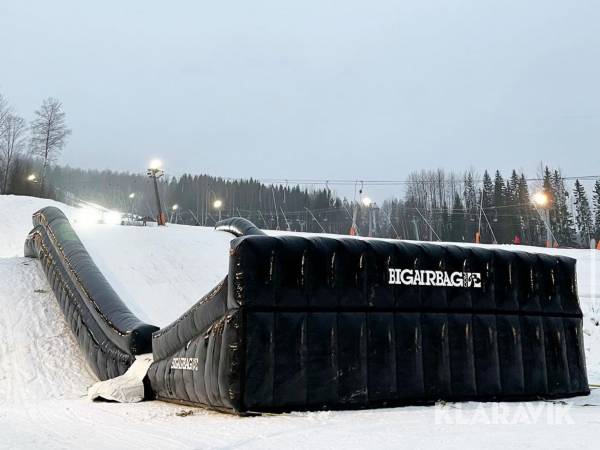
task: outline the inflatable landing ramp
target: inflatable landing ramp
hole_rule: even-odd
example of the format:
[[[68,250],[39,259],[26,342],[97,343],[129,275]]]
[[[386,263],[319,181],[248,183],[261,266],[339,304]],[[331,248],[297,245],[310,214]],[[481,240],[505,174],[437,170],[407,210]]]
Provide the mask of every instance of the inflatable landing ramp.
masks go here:
[[[519,400],[588,395],[582,328],[582,315],[577,296],[575,259],[473,247],[320,236],[268,236],[244,219],[228,219],[216,228],[236,235],[231,243],[229,271],[222,282],[172,324],[159,330],[138,322],[130,312],[106,302],[88,302],[85,292],[100,295],[95,279],[81,277],[78,272],[89,266],[72,264],[69,253],[53,254],[64,246],[49,220],[40,219],[61,213],[49,207],[35,215],[37,224],[26,245],[32,255],[39,254],[44,265],[45,253],[52,253],[54,264],[72,268],[46,271],[58,297],[73,277],[82,285],[76,304],[97,310],[70,323],[76,335],[84,327],[104,329],[100,336],[125,367],[139,348],[151,349],[154,361],[147,372],[148,389],[157,399],[201,406],[239,414],[299,410],[364,408],[429,403],[439,400]],[[110,317],[120,339],[103,328],[102,317]],[[99,341],[96,346],[82,345],[83,351],[103,347]],[[91,282],[96,291],[85,288]]]

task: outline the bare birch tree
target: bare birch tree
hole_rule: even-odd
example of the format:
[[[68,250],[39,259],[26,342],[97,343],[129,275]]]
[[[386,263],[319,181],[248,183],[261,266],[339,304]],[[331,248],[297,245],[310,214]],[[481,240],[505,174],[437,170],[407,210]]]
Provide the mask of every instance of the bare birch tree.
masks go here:
[[[0,137],[1,139],[4,135],[6,127],[6,120],[11,111],[11,109],[5,97],[0,94]]]
[[[10,112],[10,109],[7,101],[5,97],[1,94],[0,95],[0,135],[1,137],[4,131],[4,126],[6,118]]]
[[[0,155],[2,156],[4,173],[2,187],[2,193],[6,194],[9,178],[11,166],[17,156],[22,152],[25,147],[25,137],[27,126],[25,120],[21,117],[12,114],[8,114],[5,119],[3,128],[4,128],[3,134],[0,138]]]
[[[35,111],[35,118],[31,124],[31,148],[33,153],[42,159],[42,172],[40,175],[40,191],[43,192],[47,168],[50,164],[56,160],[67,141],[67,137],[71,134],[71,130],[67,128],[65,118],[66,114],[62,109],[62,103],[57,99],[51,97],[44,100],[40,109]]]
[[[0,139],[1,141],[5,133],[6,127],[6,118],[10,112],[10,108],[6,99],[1,93],[0,95]],[[4,161],[0,152],[0,186],[4,184],[3,176],[4,172]],[[0,193],[2,192],[0,189]]]

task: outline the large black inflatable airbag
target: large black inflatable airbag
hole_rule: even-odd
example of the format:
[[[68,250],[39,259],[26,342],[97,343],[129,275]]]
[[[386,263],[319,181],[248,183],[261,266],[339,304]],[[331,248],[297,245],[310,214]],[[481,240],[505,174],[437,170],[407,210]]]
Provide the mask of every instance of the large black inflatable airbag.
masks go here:
[[[148,375],[157,398],[239,413],[317,409],[345,409],[433,402],[439,400],[499,400],[551,398],[588,394],[582,330],[582,316],[577,297],[575,260],[569,258],[459,246],[328,237],[270,236],[253,234],[232,240],[229,273],[225,281],[178,320],[153,336],[154,362]]]

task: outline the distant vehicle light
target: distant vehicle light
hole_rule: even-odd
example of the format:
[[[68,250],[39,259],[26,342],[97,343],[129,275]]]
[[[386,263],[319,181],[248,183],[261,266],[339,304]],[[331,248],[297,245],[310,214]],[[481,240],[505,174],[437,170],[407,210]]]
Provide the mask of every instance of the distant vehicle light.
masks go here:
[[[102,212],[94,207],[89,206],[85,206],[76,210],[74,217],[75,222],[82,225],[91,225],[96,224],[100,222],[102,218]]]
[[[105,224],[113,225],[117,225],[121,224],[123,216],[123,214],[119,212],[115,211],[107,211],[109,212],[105,212],[103,216],[103,220]]]

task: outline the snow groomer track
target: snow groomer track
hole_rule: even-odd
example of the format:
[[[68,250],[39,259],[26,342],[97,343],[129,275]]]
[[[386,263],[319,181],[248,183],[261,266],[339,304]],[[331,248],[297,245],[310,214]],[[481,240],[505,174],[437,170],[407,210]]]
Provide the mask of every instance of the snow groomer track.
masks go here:
[[[157,399],[197,405],[232,413],[275,412],[312,409],[349,409],[423,403],[445,400],[509,400],[567,397],[589,393],[585,364],[581,314],[577,294],[575,260],[566,257],[422,243],[313,236],[268,236],[244,219],[229,219],[217,227],[237,235],[231,242],[229,270],[223,281],[172,324],[160,329],[139,322],[113,293],[106,302],[103,293],[112,291],[83,248],[63,215],[55,208],[47,208],[34,215],[34,228],[25,245],[28,255],[39,255],[54,291],[89,362],[101,357],[115,362],[106,376],[122,373],[136,353],[148,351],[149,334],[154,361],[148,373],[149,384]],[[91,337],[81,339],[82,329],[98,330],[100,338],[89,344]],[[90,312],[76,316],[72,309],[85,307]]]

